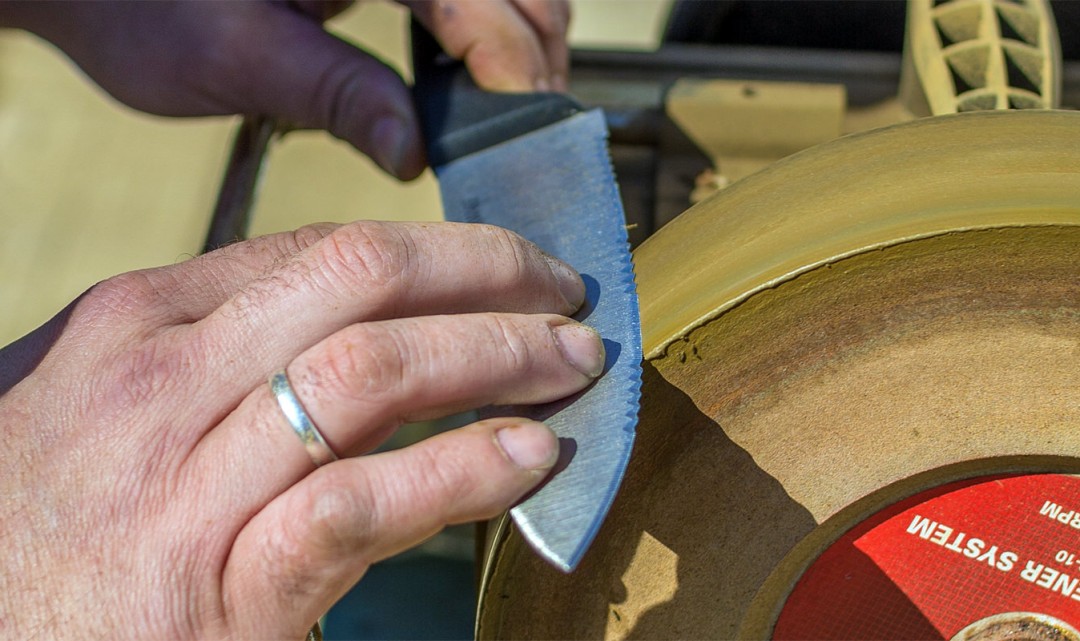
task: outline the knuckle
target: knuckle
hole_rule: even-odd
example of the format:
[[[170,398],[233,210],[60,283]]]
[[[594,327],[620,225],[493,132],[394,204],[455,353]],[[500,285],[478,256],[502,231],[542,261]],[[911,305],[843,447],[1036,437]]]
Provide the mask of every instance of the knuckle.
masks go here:
[[[415,469],[424,470],[423,474],[412,475],[419,487],[411,494],[421,497],[436,497],[441,504],[448,506],[454,506],[464,501],[474,490],[473,475],[476,469],[475,461],[463,456],[461,452],[452,448],[420,448],[416,454],[418,458]]]
[[[378,402],[402,387],[408,365],[410,349],[401,333],[392,331],[379,324],[355,325],[328,339],[324,364],[312,369],[316,381],[314,387],[332,398],[336,397],[367,402]]]
[[[316,223],[303,226],[297,229],[278,236],[284,255],[290,255],[295,254],[317,244],[341,226],[329,223]]]
[[[309,113],[316,114],[320,124],[336,137],[346,140],[356,139],[358,121],[369,122],[369,118],[356,118],[356,114],[361,114],[369,110],[365,108],[366,96],[364,79],[347,63],[339,63],[330,66],[322,75],[310,97],[307,107]]]
[[[268,266],[264,274],[236,293],[224,309],[228,316],[243,319],[258,314],[261,309],[272,307],[272,302],[292,292],[315,289],[324,291],[334,298],[350,295],[360,277],[348,269],[363,271],[363,266],[356,266],[361,258],[351,255],[337,237],[342,228],[332,224],[316,224],[299,228],[295,231],[264,237],[248,242],[245,251],[257,255],[263,254],[264,243],[270,243],[281,257]],[[317,252],[313,262],[304,254],[308,249]],[[346,291],[341,291],[340,283],[346,279]]]
[[[486,234],[497,243],[516,255],[527,253],[524,248],[532,244],[518,234],[508,229],[494,225],[486,224],[476,226],[479,230]]]
[[[538,255],[538,251],[536,247],[516,233],[500,227],[492,226],[486,226],[485,231],[495,250],[494,255],[502,258],[499,269],[513,279],[517,281],[530,272],[530,267],[535,261]]]
[[[393,289],[403,287],[416,270],[415,246],[410,237],[395,226],[378,223],[365,222],[351,224],[329,235],[321,245],[320,263],[329,276],[351,285],[361,284],[367,288],[382,289]]]
[[[372,526],[371,516],[374,512],[374,505],[368,498],[372,493],[364,491],[365,485],[362,480],[357,488],[355,479],[349,483],[343,482],[337,475],[324,474],[314,477],[310,492],[305,493],[304,500],[306,504],[304,523],[300,528],[302,537],[293,543],[293,547],[306,546],[312,548],[315,553],[332,557],[341,552],[361,546],[368,539]]]
[[[511,374],[521,373],[530,369],[534,358],[534,352],[528,332],[509,315],[496,314],[487,316],[486,329],[493,344],[499,346],[498,352],[504,360],[503,364]]]
[[[201,261],[210,266],[210,257],[216,254],[219,261],[224,259],[230,270],[234,263],[253,275],[248,285],[235,294],[233,304],[242,309],[258,306],[278,293],[281,288],[292,289],[295,283],[286,276],[291,269],[299,270],[302,261],[297,257],[306,250],[316,245],[335,230],[339,225],[328,223],[318,223],[301,227],[294,230],[270,234],[231,244],[195,258],[194,261]]]
[[[77,317],[95,322],[136,319],[143,320],[164,315],[172,308],[165,294],[150,276],[148,271],[137,271],[123,274],[110,278],[97,284],[91,288],[80,302],[76,310]]]
[[[232,251],[242,250],[257,260],[266,255],[279,256],[277,263],[271,264],[270,269],[280,267],[282,262],[288,261],[292,257],[317,244],[334,231],[339,225],[324,223],[317,223],[304,226],[294,230],[258,237],[236,245]]]
[[[388,66],[370,58],[357,58],[352,50],[343,48],[325,61],[321,69],[316,70],[312,77],[311,91],[307,92],[303,108],[311,117],[313,125],[326,129],[335,136],[355,144],[367,141],[370,147],[372,132],[370,123],[375,121],[380,115],[401,114],[398,103],[404,86],[399,75]]]
[[[371,499],[376,494],[369,489],[363,476],[345,480],[325,469],[326,474],[314,474],[307,480],[304,491],[292,495],[278,527],[268,529],[263,533],[260,545],[263,567],[268,579],[288,596],[310,595],[318,591],[320,582],[316,576],[326,571],[326,564],[346,554],[361,552],[378,539],[379,503]]]
[[[386,541],[379,540],[389,534],[406,530],[432,532],[446,525],[448,518],[474,494],[477,485],[476,477],[484,473],[475,459],[470,459],[454,448],[440,447],[414,447],[409,450],[408,459],[395,469],[393,475],[375,473],[365,476],[359,494],[365,497],[363,521],[353,524],[354,545],[384,545]]]
[[[349,58],[335,56],[322,62],[320,66],[313,69],[312,84],[306,95],[305,112],[311,116],[315,125],[326,128],[337,135],[335,126],[342,119],[344,107],[355,106],[356,97],[361,91],[357,84],[357,75]]]

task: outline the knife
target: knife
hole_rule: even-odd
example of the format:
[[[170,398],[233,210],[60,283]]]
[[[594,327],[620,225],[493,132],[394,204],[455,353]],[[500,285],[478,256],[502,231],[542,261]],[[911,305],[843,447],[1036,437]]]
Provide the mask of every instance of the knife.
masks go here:
[[[530,545],[544,558],[566,573],[576,567],[599,529],[617,492],[632,449],[640,397],[642,352],[639,315],[625,218],[607,147],[608,130],[602,110],[586,110],[568,96],[554,93],[507,94],[483,92],[474,84],[463,64],[447,56],[429,33],[414,20],[412,28],[414,95],[430,161],[437,178],[447,221],[494,224],[514,231],[577,269],[586,283],[586,303],[574,318],[600,332],[607,354],[604,374],[584,392],[560,402],[525,408],[490,408],[482,414],[525,416],[543,421],[559,435],[561,455],[554,474],[540,488],[511,510],[511,516]]]

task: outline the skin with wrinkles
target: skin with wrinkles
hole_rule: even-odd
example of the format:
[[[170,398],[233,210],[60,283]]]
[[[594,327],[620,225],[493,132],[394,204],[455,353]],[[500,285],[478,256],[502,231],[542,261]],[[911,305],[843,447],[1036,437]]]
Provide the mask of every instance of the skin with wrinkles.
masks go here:
[[[605,358],[599,336],[568,318],[584,300],[584,285],[575,271],[504,229],[473,225],[358,222],[348,225],[321,225],[238,243],[176,265],[119,275],[96,285],[32,334],[0,351],[0,431],[4,440],[0,485],[0,636],[5,638],[298,639],[375,562],[423,541],[447,524],[487,518],[503,511],[544,479],[558,456],[558,441],[543,424],[509,417],[482,421],[391,453],[368,454],[402,422],[438,417],[487,403],[544,403],[577,392],[597,376]],[[425,164],[407,87],[385,64],[325,32],[319,23],[347,3],[298,2],[0,3],[0,26],[23,27],[53,42],[114,97],[138,109],[173,116],[262,113],[293,125],[328,129],[402,179],[416,176]],[[481,86],[512,91],[565,86],[567,9],[562,1],[414,2],[419,17],[452,54],[462,57]],[[284,367],[304,408],[341,459],[316,469],[271,396],[266,377]]]
[[[95,286],[63,313],[60,328],[46,328],[13,346],[35,356],[36,368],[23,378],[1,371],[0,419],[9,471],[0,477],[0,534],[6,545],[0,581],[0,630],[6,635],[82,638],[116,632],[141,638],[296,638],[361,576],[368,565],[422,541],[447,524],[492,517],[537,484],[555,461],[557,442],[546,426],[514,418],[484,421],[398,451],[362,457],[400,424],[490,403],[548,402],[580,390],[598,373],[604,358],[599,336],[566,318],[584,298],[584,285],[574,271],[503,229],[470,225],[364,223],[322,226],[237,244],[176,265],[116,277]],[[275,404],[264,375],[285,364],[299,397],[335,452],[347,458],[316,469]]]

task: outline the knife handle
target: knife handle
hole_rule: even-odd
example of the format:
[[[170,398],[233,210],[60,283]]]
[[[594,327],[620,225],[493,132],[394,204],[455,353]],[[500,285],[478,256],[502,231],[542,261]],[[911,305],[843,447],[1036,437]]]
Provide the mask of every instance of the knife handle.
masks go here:
[[[532,93],[498,93],[485,91],[475,84],[463,62],[454,59],[444,52],[436,40],[417,20],[412,19],[411,32],[414,77],[413,96],[425,141],[429,164],[433,167],[441,166],[459,158],[556,122],[583,110],[581,105],[567,95],[552,92]]]

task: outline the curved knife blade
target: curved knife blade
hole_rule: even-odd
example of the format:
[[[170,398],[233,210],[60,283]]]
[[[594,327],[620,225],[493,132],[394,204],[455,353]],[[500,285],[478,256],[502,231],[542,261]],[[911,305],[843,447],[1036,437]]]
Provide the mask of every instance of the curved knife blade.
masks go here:
[[[584,392],[558,403],[526,408],[492,408],[483,413],[523,415],[545,421],[561,439],[561,460],[550,480],[510,512],[527,540],[543,557],[564,571],[571,571],[581,559],[603,521],[620,484],[634,441],[641,384],[641,342],[637,300],[624,215],[608,152],[606,122],[600,110],[584,111],[572,100],[559,94],[486,94],[464,79],[454,63],[420,52],[415,39],[428,37],[413,30],[417,71],[416,97],[447,220],[495,224],[515,231],[576,268],[587,282],[587,301],[577,319],[600,332],[608,354],[605,373]],[[432,61],[447,68],[423,67]]]

